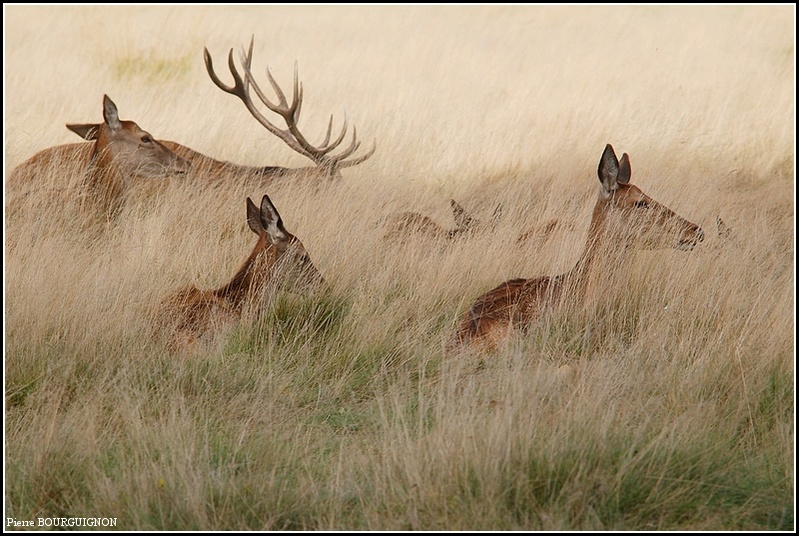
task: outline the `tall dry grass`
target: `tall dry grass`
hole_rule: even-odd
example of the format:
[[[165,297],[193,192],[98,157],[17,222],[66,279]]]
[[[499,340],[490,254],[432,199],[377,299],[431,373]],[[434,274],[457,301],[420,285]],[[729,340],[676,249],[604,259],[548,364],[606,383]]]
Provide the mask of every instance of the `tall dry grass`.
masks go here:
[[[255,63],[288,85],[296,58],[306,93],[303,127],[320,136],[331,111],[340,120],[345,106],[361,140],[379,144],[375,156],[326,188],[239,186],[209,190],[194,176],[134,190],[117,220],[87,231],[76,218],[73,204],[42,203],[5,221],[5,516],[23,520],[52,516],[116,516],[120,529],[593,529],[791,529],[794,525],[794,315],[795,71],[793,7],[169,7],[7,6],[5,12],[5,174],[43,147],[77,141],[63,123],[99,121],[104,92],[145,129],[218,158],[245,164],[299,166],[308,164],[259,127],[237,102],[209,82],[200,58],[203,45],[218,59],[255,35]],[[705,229],[708,239],[694,251],[636,251],[590,300],[555,309],[496,354],[452,356],[443,351],[456,319],[478,295],[509,278],[563,272],[575,262],[583,246],[597,185],[596,164],[607,142],[631,156],[634,185]],[[302,240],[330,287],[312,295],[282,294],[261,314],[249,314],[218,346],[196,356],[172,355],[150,319],[161,298],[182,286],[219,287],[231,277],[256,241],[246,226],[244,199],[269,193],[288,229]],[[450,223],[450,196],[484,220],[500,202],[504,215],[494,232],[455,242],[386,242],[380,222],[387,212],[413,210]],[[516,244],[519,233],[554,216],[568,224],[534,247]],[[722,241],[713,234],[717,214],[734,230],[733,240]]]

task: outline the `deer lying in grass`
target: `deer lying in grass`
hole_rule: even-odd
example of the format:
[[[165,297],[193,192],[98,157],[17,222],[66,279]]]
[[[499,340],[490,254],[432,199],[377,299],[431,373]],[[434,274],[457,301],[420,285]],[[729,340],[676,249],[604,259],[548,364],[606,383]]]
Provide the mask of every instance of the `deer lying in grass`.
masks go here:
[[[189,167],[188,161],[159,141],[132,121],[120,120],[117,107],[106,94],[103,98],[103,122],[91,125],[93,143],[79,143],[54,146],[39,152],[13,170],[8,182],[9,195],[18,200],[29,196],[38,197],[53,193],[82,198],[95,204],[101,212],[110,215],[118,209],[126,193],[135,181],[159,179],[172,175],[185,173]],[[62,175],[69,175],[73,169],[76,176],[63,179]]]
[[[268,292],[282,288],[301,291],[324,283],[324,279],[314,265],[301,241],[285,229],[280,215],[268,196],[264,194],[259,208],[247,197],[247,221],[250,228],[259,238],[248,258],[228,283],[214,290],[201,290],[193,286],[185,288],[165,298],[161,303],[159,322],[167,325],[171,335],[171,348],[176,350],[197,348],[199,344],[209,341],[219,332],[229,328],[240,320],[243,311],[249,307],[258,307]]]
[[[507,337],[513,328],[526,328],[545,308],[555,306],[568,295],[578,299],[585,295],[587,285],[599,256],[626,249],[636,244],[656,246],[668,243],[679,249],[690,250],[705,237],[703,230],[657,202],[630,183],[631,167],[626,152],[619,161],[609,143],[603,152],[598,168],[600,187],[597,201],[593,213],[584,250],[574,267],[566,273],[554,276],[544,276],[533,279],[513,279],[505,282],[479,297],[459,321],[455,335],[449,344],[450,348],[469,346],[483,346],[493,350]]]
[[[383,224],[386,229],[386,238],[403,240],[412,235],[416,235],[434,239],[452,239],[484,231],[492,227],[500,216],[501,212],[500,205],[495,209],[493,218],[491,223],[484,222],[474,218],[459,204],[451,198],[450,205],[455,223],[455,227],[451,229],[445,229],[430,218],[419,213],[411,212],[394,213],[388,216]]]
[[[349,125],[346,115],[339,135],[331,141],[333,117],[329,121],[325,138],[318,146],[311,144],[299,128],[300,114],[303,102],[303,87],[298,81],[298,71],[296,62],[291,104],[267,67],[266,74],[277,98],[277,104],[271,101],[257,83],[251,71],[253,51],[253,40],[251,40],[247,53],[242,53],[240,60],[243,72],[239,72],[233,59],[233,49],[229,51],[228,64],[234,83],[231,87],[220,80],[214,69],[212,58],[208,50],[204,48],[204,59],[207,72],[214,84],[224,92],[236,96],[242,101],[249,112],[261,125],[295,151],[308,158],[315,164],[311,167],[291,168],[272,166],[244,166],[214,159],[178,143],[170,141],[162,141],[164,145],[191,162],[193,174],[220,183],[226,183],[231,176],[263,186],[270,184],[275,178],[314,182],[340,179],[342,169],[360,164],[372,156],[377,148],[374,144],[372,149],[358,157],[352,157],[361,146],[354,127],[350,145],[338,153],[334,154],[346,137]],[[253,100],[252,90],[266,109],[280,116],[287,126],[284,130],[268,120]],[[87,140],[93,140],[96,132],[95,125],[66,125],[70,130]]]

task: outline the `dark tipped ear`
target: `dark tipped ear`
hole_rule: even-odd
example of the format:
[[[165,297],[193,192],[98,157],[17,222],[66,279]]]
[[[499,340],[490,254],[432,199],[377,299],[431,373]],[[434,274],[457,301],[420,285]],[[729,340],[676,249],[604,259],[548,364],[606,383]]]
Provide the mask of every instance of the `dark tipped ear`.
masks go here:
[[[122,126],[118,116],[118,111],[114,102],[106,95],[104,95],[103,104],[104,109],[103,114],[105,122],[113,131],[120,130]]]
[[[89,141],[93,141],[97,139],[99,132],[100,124],[66,124],[67,128],[85,140]]]
[[[259,209],[255,206],[252,200],[248,197],[246,201],[247,211],[247,219],[248,225],[253,232],[258,235],[265,230],[261,222]]]
[[[451,204],[453,215],[456,225],[459,230],[470,230],[478,223],[466,212],[464,208],[452,199]]]
[[[732,233],[731,229],[727,226],[718,215],[716,219],[717,233],[720,239],[727,239],[731,237]]]
[[[602,185],[604,192],[608,196],[618,188],[619,162],[611,145],[607,144],[600,160],[598,168],[598,178]]]
[[[288,234],[284,227],[279,213],[267,195],[263,195],[260,211],[260,218],[263,226],[273,243],[288,240]]]
[[[619,163],[619,172],[617,182],[621,184],[628,184],[630,180],[631,176],[631,167],[629,157],[627,153],[624,153]]]

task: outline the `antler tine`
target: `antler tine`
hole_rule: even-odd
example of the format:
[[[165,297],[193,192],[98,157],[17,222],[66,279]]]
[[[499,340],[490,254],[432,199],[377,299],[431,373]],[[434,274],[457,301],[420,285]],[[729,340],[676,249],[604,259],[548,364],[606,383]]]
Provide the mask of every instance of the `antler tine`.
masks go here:
[[[215,85],[225,92],[237,96],[246,102],[247,90],[243,80],[235,67],[233,60],[233,48],[229,51],[228,62],[231,73],[234,79],[234,86],[229,86],[222,82],[216,73],[213,67],[213,60],[206,46],[204,49],[204,59],[207,71]]]
[[[302,97],[302,91],[301,86],[298,82],[298,74],[297,65],[295,61],[295,66],[293,96],[291,105],[288,103],[284,93],[274,78],[268,66],[266,68],[267,77],[278,99],[278,104],[272,103],[261,89],[251,72],[250,65],[247,66],[245,73],[248,82],[253,88],[261,101],[266,105],[268,109],[282,116],[288,124],[298,119],[298,109],[301,105]]]
[[[320,153],[314,146],[307,142],[297,127],[297,123],[303,95],[302,86],[298,81],[298,75],[295,62],[295,79],[292,102],[290,106],[282,90],[272,75],[268,66],[266,70],[268,79],[276,93],[279,103],[275,104],[269,100],[253,77],[250,69],[246,70],[245,76],[263,104],[270,110],[281,116],[287,124],[288,130],[280,129],[273,127],[277,132],[270,130],[293,149],[319,163],[324,155]]]
[[[300,131],[298,125],[303,99],[303,85],[299,82],[298,69],[298,64],[295,60],[293,95],[291,105],[287,100],[284,92],[267,67],[267,77],[274,90],[279,102],[277,105],[270,102],[253,78],[251,72],[247,71],[247,78],[258,96],[269,109],[282,116],[286,122],[290,133],[303,149],[302,153],[311,156],[316,162],[320,164],[327,160],[337,161],[341,158],[348,156],[351,152],[343,157],[331,157],[327,154],[338,147],[346,135],[348,128],[348,119],[345,109],[345,120],[341,132],[335,141],[330,144],[330,136],[332,132],[332,115],[328,129],[328,133],[320,147],[311,144]]]
[[[360,148],[361,142],[357,140],[357,128],[353,126],[353,135],[351,143],[348,148],[336,155],[326,155],[341,144],[345,137],[349,127],[349,119],[347,111],[345,107],[344,114],[344,123],[338,138],[331,143],[329,141],[332,133],[333,119],[333,115],[331,115],[325,138],[318,150],[324,154],[326,159],[331,165],[337,169],[349,167],[363,162],[373,155],[376,150],[376,141],[370,151],[358,158],[348,162],[346,158],[350,156]]]
[[[337,161],[336,166],[339,168],[344,168],[353,166],[363,162],[372,156],[376,150],[376,141],[373,142],[373,146],[370,151],[359,157],[350,161],[346,161],[345,159],[355,152],[360,147],[361,143],[360,141],[356,141],[356,128],[353,126],[353,137],[352,142],[346,150],[334,157]]]
[[[255,119],[272,133],[285,141],[288,145],[302,154],[306,154],[287,133],[279,129],[267,120],[253,105],[249,92],[249,68],[251,64],[253,44],[251,40],[249,52],[241,54],[241,59],[245,72],[245,77],[241,75],[236,67],[233,57],[233,49],[229,50],[228,61],[229,69],[234,80],[234,85],[230,86],[221,81],[214,69],[212,58],[207,48],[204,48],[204,58],[208,74],[216,86],[225,92],[238,97],[245,105]]]
[[[330,144],[330,150],[340,145],[344,139],[346,135],[349,125],[349,119],[347,111],[345,107],[344,114],[344,120],[341,131],[338,137],[335,141]],[[332,114],[331,116],[331,122],[332,120]]]
[[[299,122],[302,106],[304,93],[304,89],[302,83],[298,81],[298,68],[296,60],[295,62],[294,81],[295,91],[293,99],[297,102],[295,110],[294,115],[295,122]]]
[[[353,133],[352,140],[348,148],[333,157],[337,161],[341,161],[345,159],[356,151],[360,146],[361,142],[357,140],[357,130],[353,127]]]
[[[371,157],[375,153],[376,149],[376,141],[374,141],[371,150],[359,157],[350,161],[340,161],[338,164],[338,168],[344,168],[354,166],[359,164],[365,161]]]
[[[321,144],[323,146],[327,145],[329,143],[332,132],[333,120],[333,115],[331,114],[330,118],[326,132],[325,137]]]
[[[266,73],[269,81],[274,90],[279,102],[278,105],[273,105],[265,96],[258,85],[251,76],[250,78],[251,82],[256,89],[256,92],[263,101],[273,110],[284,115],[288,112],[290,108],[283,92],[271,73],[271,71],[267,65],[266,69]],[[292,105],[296,107],[296,85],[295,88],[295,93]]]
[[[318,149],[320,153],[325,155],[338,147],[345,138],[348,128],[348,117],[345,109],[345,117],[341,132],[331,144],[330,139],[332,133],[333,119],[333,115],[331,115],[326,133],[325,138],[317,149]],[[339,159],[338,155],[335,157],[328,157],[330,158]]]
[[[294,91],[293,95],[294,111],[294,118],[297,123],[299,120],[299,116],[303,99],[303,89],[302,85],[299,81],[298,74],[298,63],[295,59],[294,68]]]
[[[242,62],[245,68],[245,72],[249,72],[252,62],[254,42],[254,36],[251,36],[250,44],[246,55],[242,51]]]
[[[285,113],[293,113],[292,109],[286,105],[282,108],[270,102],[263,93],[252,76],[251,69],[253,54],[253,39],[247,52],[242,51],[240,59],[244,73],[243,77],[236,67],[233,57],[233,49],[229,50],[228,62],[229,68],[234,79],[234,86],[228,86],[221,81],[213,69],[213,61],[206,47],[204,55],[207,69],[213,82],[221,89],[240,98],[244,103],[248,110],[258,122],[273,134],[281,139],[294,150],[316,161],[315,156],[299,143],[289,131],[278,128],[267,119],[254,105],[250,96],[249,89],[251,85],[267,108],[285,117]],[[280,91],[279,97],[285,102],[285,98]]]
[[[302,85],[299,81],[298,74],[298,65],[295,61],[293,96],[291,105],[289,105],[282,90],[277,83],[268,68],[267,71],[267,76],[280,102],[279,106],[269,103],[263,94],[256,82],[250,80],[257,94],[271,110],[281,115],[286,122],[288,130],[297,142],[304,149],[303,153],[308,155],[319,164],[323,163],[326,153],[335,147],[324,147],[320,148],[311,144],[299,130],[298,123],[304,94]]]

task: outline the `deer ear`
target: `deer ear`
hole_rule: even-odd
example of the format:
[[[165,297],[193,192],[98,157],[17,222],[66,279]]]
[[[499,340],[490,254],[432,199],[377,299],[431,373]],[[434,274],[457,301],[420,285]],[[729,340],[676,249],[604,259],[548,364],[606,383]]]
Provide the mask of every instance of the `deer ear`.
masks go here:
[[[598,176],[599,180],[602,185],[603,191],[606,196],[610,196],[618,187],[619,167],[619,162],[611,145],[607,144],[600,160],[598,167]]]
[[[85,140],[89,141],[93,141],[97,139],[99,131],[101,124],[66,124],[67,128]]]
[[[276,208],[266,194],[262,199],[260,210],[260,220],[271,240],[274,244],[288,240],[288,234],[283,225],[282,220]]]
[[[631,176],[631,167],[629,157],[627,153],[624,153],[619,163],[619,172],[617,182],[623,184],[628,184],[630,180]]]
[[[248,197],[246,201],[247,211],[247,221],[250,228],[255,234],[260,235],[265,229],[262,224],[259,210],[254,204],[250,198]]]
[[[477,222],[466,212],[464,208],[453,199],[451,202],[451,206],[456,226],[460,230],[468,230],[473,228]]]
[[[103,114],[105,122],[114,132],[122,128],[122,126],[118,116],[118,111],[114,102],[106,95],[104,95],[103,102],[104,109]]]

